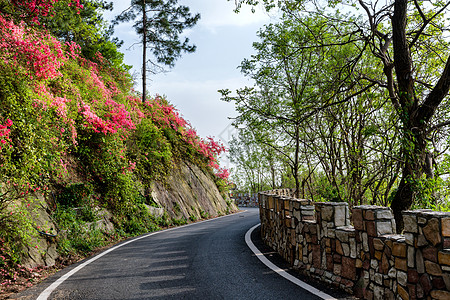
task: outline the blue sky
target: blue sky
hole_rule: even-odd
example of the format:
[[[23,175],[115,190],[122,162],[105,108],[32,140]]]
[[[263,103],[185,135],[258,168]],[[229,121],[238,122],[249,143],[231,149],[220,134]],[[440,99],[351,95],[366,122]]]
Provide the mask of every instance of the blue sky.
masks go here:
[[[233,130],[229,127],[231,121],[227,118],[235,116],[234,105],[220,100],[220,95],[216,90],[227,88],[233,90],[251,84],[247,79],[242,76],[237,68],[243,59],[249,57],[253,53],[252,43],[257,40],[256,34],[257,30],[270,21],[270,17],[262,11],[252,14],[248,7],[238,14],[233,12],[234,1],[220,0],[179,0],[179,4],[188,6],[193,13],[201,13],[201,19],[194,28],[186,30],[185,34],[197,47],[197,51],[192,54],[184,54],[169,73],[152,75],[147,88],[152,95],[158,94],[167,96],[168,100],[178,108],[181,113],[193,126],[201,137],[211,136],[222,140],[226,145]],[[125,62],[133,67],[132,71],[138,76],[136,89],[141,90],[141,47],[137,46],[129,50],[126,48],[139,41],[131,23],[122,23],[115,28],[115,36],[125,41],[121,51],[125,53]],[[114,0],[115,10],[105,16],[108,19],[126,9],[130,1]]]

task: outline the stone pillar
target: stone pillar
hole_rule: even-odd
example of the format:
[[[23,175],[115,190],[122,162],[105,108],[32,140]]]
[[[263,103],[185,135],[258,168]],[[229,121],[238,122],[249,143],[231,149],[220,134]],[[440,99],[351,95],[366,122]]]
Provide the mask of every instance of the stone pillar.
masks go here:
[[[399,291],[397,283],[397,276],[404,285],[403,279],[407,277],[405,271],[397,272],[396,266],[406,267],[406,248],[403,236],[395,235],[395,222],[391,208],[377,206],[363,205],[354,207],[352,211],[352,219],[356,234],[356,240],[359,245],[362,245],[360,249],[360,255],[357,259],[356,265],[362,268],[363,288],[365,298],[382,298],[385,294],[388,298]]]
[[[348,203],[341,203],[325,202],[320,203],[316,203],[316,218],[319,232],[318,232],[320,240],[323,237],[335,238],[335,228],[337,227],[350,225]]]
[[[418,298],[427,297],[442,299],[450,299],[450,251],[449,247],[450,235],[450,212],[434,212],[430,210],[403,211],[404,233],[407,246],[407,262],[408,272],[407,280],[409,284],[409,294]]]

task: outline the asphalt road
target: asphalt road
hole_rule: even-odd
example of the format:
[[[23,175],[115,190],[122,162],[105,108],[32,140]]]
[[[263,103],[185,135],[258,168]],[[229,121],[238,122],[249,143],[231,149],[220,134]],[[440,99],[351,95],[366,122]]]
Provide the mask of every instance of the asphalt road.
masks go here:
[[[83,267],[59,285],[47,299],[122,299],[288,299],[321,299],[316,296],[283,278],[262,264],[248,247],[244,239],[245,234],[251,227],[259,222],[258,209],[249,209],[244,212],[204,222],[197,223],[162,232],[136,240],[112,251]],[[74,265],[49,278],[34,289],[36,296],[57,279],[78,267]]]

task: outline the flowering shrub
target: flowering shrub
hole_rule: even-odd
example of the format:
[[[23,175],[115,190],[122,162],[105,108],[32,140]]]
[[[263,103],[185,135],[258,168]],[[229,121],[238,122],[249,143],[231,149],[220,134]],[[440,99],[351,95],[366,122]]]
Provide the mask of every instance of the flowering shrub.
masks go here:
[[[181,140],[192,147],[194,151],[207,160],[209,166],[219,171],[219,166],[217,160],[217,158],[227,150],[221,143],[215,141],[212,137],[208,137],[206,140],[199,137],[194,128],[187,121],[182,118],[177,110],[164,99],[157,95],[154,99],[151,99],[145,103],[148,109],[146,116],[150,118],[163,129],[172,130],[179,134]]]
[[[17,70],[17,74],[22,73],[32,79],[51,79],[61,75],[58,69],[63,65],[66,58],[63,53],[61,44],[53,37],[47,34],[42,34],[42,32],[36,32],[27,28],[24,22],[17,25],[0,15],[0,50],[1,48],[0,58],[8,68]]]
[[[20,17],[23,19],[31,19],[32,23],[39,24],[39,16],[45,16],[49,15],[53,13],[53,5],[61,0],[7,0],[14,8],[16,10],[20,12]],[[68,6],[74,6],[78,13],[84,7],[80,4],[80,0],[70,0],[65,2],[67,2]]]

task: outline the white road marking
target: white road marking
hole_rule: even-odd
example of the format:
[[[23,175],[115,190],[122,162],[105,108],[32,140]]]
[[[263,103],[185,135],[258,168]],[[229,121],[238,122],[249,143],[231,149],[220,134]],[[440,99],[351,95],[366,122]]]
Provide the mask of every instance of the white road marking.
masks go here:
[[[260,261],[273,271],[277,273],[286,279],[306,290],[315,295],[323,299],[330,300],[337,300],[337,299],[323,292],[300,280],[277,266],[268,260],[259,250],[253,243],[251,239],[251,235],[254,229],[261,224],[257,224],[248,230],[245,236],[245,240],[248,246],[253,252]]]
[[[36,300],[47,300],[51,293],[60,285],[70,277],[91,263],[102,257],[107,254],[119,248],[139,240],[161,233],[171,231],[182,228],[219,219],[235,215],[237,214],[228,215],[211,219],[206,220],[168,229],[154,232],[143,236],[138,237],[118,245],[117,245],[86,261],[67,273],[59,278],[49,286],[40,294]],[[239,211],[238,214],[246,211]]]

